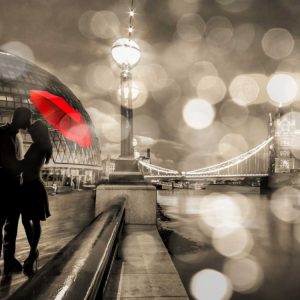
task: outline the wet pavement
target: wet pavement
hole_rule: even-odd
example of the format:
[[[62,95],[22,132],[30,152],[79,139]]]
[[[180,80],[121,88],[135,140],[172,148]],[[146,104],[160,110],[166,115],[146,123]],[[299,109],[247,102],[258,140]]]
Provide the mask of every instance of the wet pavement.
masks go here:
[[[94,191],[91,190],[87,191],[75,191],[67,194],[49,195],[49,201],[51,216],[46,222],[41,222],[42,228],[42,234],[39,246],[40,255],[38,268],[41,268],[46,263],[75,236],[91,222],[95,216],[95,208]],[[15,274],[8,276],[3,276],[3,261],[1,258],[0,265],[1,274],[0,285],[0,300],[5,299],[10,295],[22,284],[29,279],[23,273]],[[16,257],[21,263],[25,260],[29,251],[29,247],[20,217],[19,224],[16,248]]]
[[[119,250],[119,258],[114,261],[111,275],[108,281],[108,285],[104,297],[105,300],[116,299],[174,299],[187,300],[188,298],[185,290],[168,252],[161,239],[155,225],[126,225]]]

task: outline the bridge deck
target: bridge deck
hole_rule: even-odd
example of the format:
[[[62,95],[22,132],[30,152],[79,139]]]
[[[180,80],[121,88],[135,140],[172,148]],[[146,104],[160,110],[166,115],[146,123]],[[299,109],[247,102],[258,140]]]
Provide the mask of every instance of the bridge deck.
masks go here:
[[[125,232],[119,253],[120,259],[116,260],[113,267],[111,276],[109,280],[107,290],[104,299],[155,299],[184,299],[189,299],[171,259],[158,233],[156,226],[152,225],[126,225]]]

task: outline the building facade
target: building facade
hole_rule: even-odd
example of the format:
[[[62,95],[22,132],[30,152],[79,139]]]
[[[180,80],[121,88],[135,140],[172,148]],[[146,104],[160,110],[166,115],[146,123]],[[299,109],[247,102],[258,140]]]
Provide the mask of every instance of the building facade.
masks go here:
[[[294,156],[292,150],[295,144],[295,139],[298,138],[295,120],[290,113],[288,116],[281,116],[279,109],[275,115],[274,126],[273,135],[274,133],[274,170],[273,168],[275,174],[286,173],[291,173],[298,172],[299,166],[298,168],[297,160]]]
[[[50,73],[27,61],[21,58],[6,52],[0,50],[0,124],[4,124],[10,122],[14,111],[17,107],[27,107],[33,111],[33,120],[39,119],[44,120],[43,116],[36,110],[29,97],[31,90],[41,90],[46,91],[63,98],[76,110],[80,112],[85,122],[90,128],[92,136],[92,145],[86,148],[80,146],[64,137],[58,131],[45,121],[48,125],[51,141],[53,148],[53,154],[49,164],[44,166],[42,173],[42,177],[46,185],[71,186],[81,187],[85,185],[92,185],[96,183],[100,177],[102,168],[101,163],[101,155],[100,146],[92,123],[90,117],[77,97],[73,94],[71,90]],[[24,146],[24,150],[27,150],[32,142],[29,134],[22,132]]]

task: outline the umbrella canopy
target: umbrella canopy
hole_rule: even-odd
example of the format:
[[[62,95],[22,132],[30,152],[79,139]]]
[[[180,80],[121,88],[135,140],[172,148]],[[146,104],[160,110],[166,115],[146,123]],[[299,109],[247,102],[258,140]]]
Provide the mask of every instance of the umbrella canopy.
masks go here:
[[[74,141],[79,145],[83,147],[89,147],[92,143],[91,133],[89,126],[85,122],[81,114],[67,103],[66,100],[61,97],[57,96],[46,91],[34,90],[30,90],[30,100],[47,121],[55,128],[64,136],[68,139]]]

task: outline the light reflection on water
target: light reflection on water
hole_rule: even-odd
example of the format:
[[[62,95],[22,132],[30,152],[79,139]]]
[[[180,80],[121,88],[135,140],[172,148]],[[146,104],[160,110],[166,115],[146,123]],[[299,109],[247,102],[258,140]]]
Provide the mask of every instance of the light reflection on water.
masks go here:
[[[173,191],[159,191],[158,196],[158,201],[164,215],[159,222],[161,228],[165,229],[163,236],[167,242],[167,246],[172,255],[176,267],[189,294],[192,299],[208,299],[204,290],[198,288],[203,282],[196,282],[200,278],[205,281],[209,278],[204,278],[202,274],[215,274],[216,278],[209,277],[211,281],[224,275],[230,283],[224,291],[224,295],[208,295],[212,299],[246,299],[265,300],[300,299],[300,291],[298,279],[300,268],[299,217],[288,222],[278,217],[278,210],[271,209],[275,200],[277,204],[284,192],[279,190],[270,197],[256,194],[216,193],[206,191],[180,190]],[[295,196],[295,189],[285,189],[284,205],[277,205],[284,210],[300,212],[298,197]],[[218,272],[213,273],[206,271],[212,269]]]

